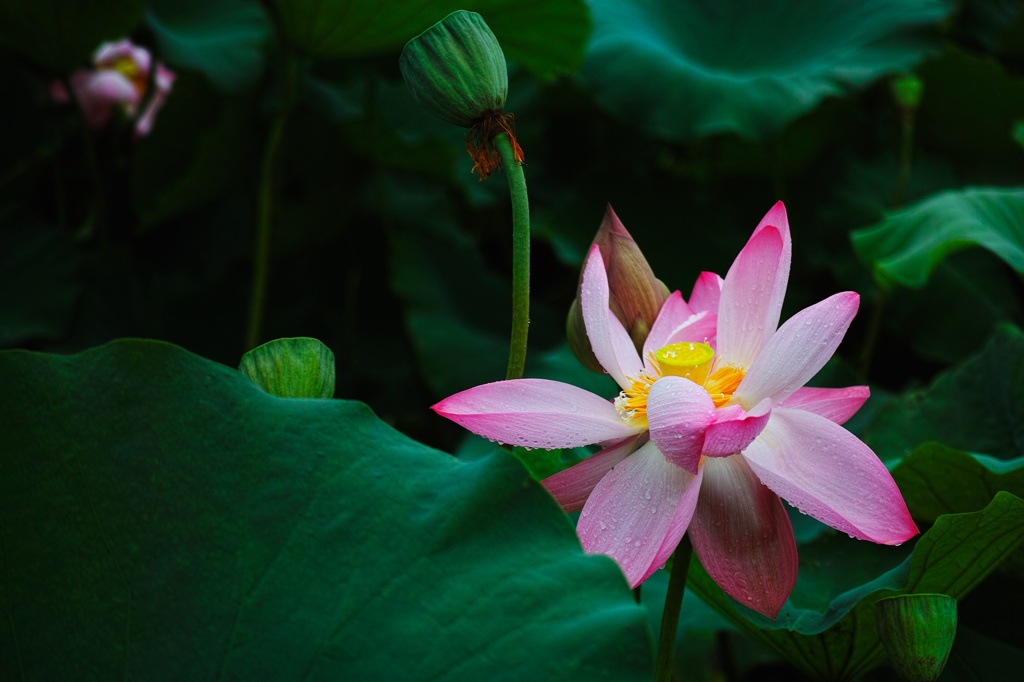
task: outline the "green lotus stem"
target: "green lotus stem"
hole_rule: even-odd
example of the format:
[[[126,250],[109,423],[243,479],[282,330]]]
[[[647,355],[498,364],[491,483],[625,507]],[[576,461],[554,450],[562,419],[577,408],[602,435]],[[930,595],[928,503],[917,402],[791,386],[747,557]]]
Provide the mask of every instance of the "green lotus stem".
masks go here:
[[[897,209],[902,206],[908,198],[911,175],[915,125],[914,112],[904,113],[902,123],[899,159],[899,175],[897,183],[897,189],[894,205]]]
[[[494,138],[493,143],[499,154],[508,180],[512,206],[513,226],[513,296],[511,342],[506,379],[519,379],[524,373],[528,336],[529,314],[530,238],[529,207],[525,177],[521,164],[516,161],[512,145],[506,133],[501,133]]]
[[[253,274],[245,349],[247,351],[259,345],[261,337],[267,287],[271,238],[271,216],[273,209],[273,182],[274,170],[286,123],[291,107],[291,95],[297,72],[297,61],[286,57],[283,76],[283,90],[281,105],[272,123],[262,159],[257,232],[254,253]]]
[[[657,655],[655,682],[671,682],[677,630],[692,551],[692,547],[688,536],[684,536],[673,555],[673,563],[663,611]]]
[[[94,222],[92,227],[99,235],[100,241],[105,243],[107,239],[105,216],[105,188],[96,153],[93,133],[86,120],[84,107],[76,91],[72,86],[69,78],[65,77],[62,81],[64,88],[82,119],[83,147],[91,180],[96,197],[93,216]]]

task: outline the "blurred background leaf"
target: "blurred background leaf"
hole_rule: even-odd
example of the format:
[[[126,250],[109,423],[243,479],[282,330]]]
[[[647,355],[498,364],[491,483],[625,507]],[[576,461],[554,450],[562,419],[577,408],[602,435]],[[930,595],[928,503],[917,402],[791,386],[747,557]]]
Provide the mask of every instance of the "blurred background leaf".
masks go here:
[[[370,0],[273,0],[288,39],[297,47],[315,57],[330,58],[379,53],[388,50],[399,52],[405,43],[453,11],[463,9],[481,14],[498,39],[506,58],[542,78],[548,78],[575,70],[582,61],[583,51],[590,29],[589,15],[583,0],[531,0],[526,2],[507,0],[432,0],[417,3],[413,6],[394,0],[383,2]]]
[[[734,1],[698,3],[626,2],[622,0],[592,0],[596,28],[582,76],[603,105],[661,138],[686,139],[704,134],[732,131],[746,138],[764,138],[777,132],[825,99],[863,86],[885,74],[912,68],[937,46],[921,38],[920,29],[938,23],[952,8],[942,0],[918,0],[896,4],[881,2],[846,3],[841,1],[816,3],[782,2],[761,5],[754,12],[746,2]]]
[[[911,287],[922,287],[936,266],[954,251],[976,245],[986,248],[1004,260],[1018,272],[1024,272],[1024,190],[984,188],[973,188],[968,190],[941,193],[922,202],[887,216],[884,223],[852,233],[854,245],[863,259],[872,265],[877,277]]]
[[[1020,444],[1024,436],[1024,333],[1014,327],[1002,327],[993,336],[981,352],[941,375],[926,389],[911,391],[884,407],[863,434],[864,441],[886,460],[908,455],[920,444],[933,440],[955,448],[985,454],[1004,460],[1020,456]]]
[[[263,68],[264,44],[271,34],[269,21],[260,4],[251,0],[147,0],[145,18],[156,39],[160,55],[173,69],[195,69],[206,75],[215,86],[228,90],[238,90],[251,85],[258,79]]]

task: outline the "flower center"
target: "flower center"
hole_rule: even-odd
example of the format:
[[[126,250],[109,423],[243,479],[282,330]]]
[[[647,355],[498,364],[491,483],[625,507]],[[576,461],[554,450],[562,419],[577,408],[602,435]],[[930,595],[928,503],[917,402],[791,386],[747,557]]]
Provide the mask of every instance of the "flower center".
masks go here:
[[[647,403],[650,390],[654,383],[664,376],[677,376],[685,378],[703,387],[708,393],[715,407],[719,408],[728,403],[746,372],[742,367],[731,365],[718,366],[712,348],[706,343],[684,342],[667,345],[647,356],[649,367],[635,377],[628,377],[631,383],[630,387],[622,391],[614,400],[615,407],[625,422],[632,426],[647,427]]]
[[[127,78],[131,83],[140,96],[144,96],[147,88],[147,76],[133,59],[127,56],[121,56],[112,60],[98,64],[100,68],[115,70],[119,72]]]

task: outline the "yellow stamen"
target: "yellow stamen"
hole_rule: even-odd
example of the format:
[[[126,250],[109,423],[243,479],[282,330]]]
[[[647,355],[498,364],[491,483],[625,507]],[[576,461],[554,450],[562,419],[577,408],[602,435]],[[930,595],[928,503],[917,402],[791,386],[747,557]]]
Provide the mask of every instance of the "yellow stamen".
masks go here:
[[[742,380],[745,372],[742,368],[731,365],[727,365],[715,369],[705,381],[703,385],[709,394],[716,408],[720,407],[729,401]]]
[[[654,383],[664,376],[680,376],[700,385],[707,391],[715,407],[722,407],[730,401],[746,372],[742,367],[731,365],[716,367],[714,352],[707,343],[686,342],[667,345],[656,352],[647,354],[648,367],[635,377],[629,377],[630,388],[623,390],[613,403],[627,425],[647,428],[647,403],[650,390]]]
[[[631,384],[630,388],[624,390],[615,398],[614,405],[626,423],[635,426],[646,428],[647,424],[646,408],[649,392],[655,381],[662,376],[661,370],[653,355],[647,355],[651,369],[650,373],[644,369],[636,378],[629,377]]]
[[[140,67],[134,60],[127,56],[121,56],[112,60],[98,64],[102,68],[111,69],[119,72],[127,78],[131,83],[140,96],[144,95],[147,88],[147,75],[143,73]]]

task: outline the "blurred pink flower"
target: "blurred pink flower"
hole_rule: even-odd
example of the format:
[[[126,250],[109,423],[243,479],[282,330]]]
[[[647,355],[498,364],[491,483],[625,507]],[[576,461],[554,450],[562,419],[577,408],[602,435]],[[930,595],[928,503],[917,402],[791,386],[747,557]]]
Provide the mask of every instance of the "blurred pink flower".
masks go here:
[[[791,593],[797,574],[797,551],[790,520],[779,496],[819,521],[855,537],[883,544],[900,544],[918,532],[894,480],[873,451],[841,426],[868,398],[867,386],[836,389],[803,388],[835,352],[859,306],[857,293],[839,293],[807,308],[778,327],[791,261],[791,240],[785,208],[780,201],[761,221],[723,279],[709,272],[700,275],[688,304],[677,290],[665,302],[644,345],[641,359],[622,324],[609,309],[609,284],[599,246],[593,246],[585,265],[580,300],[587,333],[598,361],[623,390],[613,402],[565,383],[539,379],[502,380],[463,391],[432,406],[436,412],[489,439],[527,447],[568,448],[600,443],[604,449],[575,466],[545,480],[544,485],[567,511],[581,510],[577,531],[586,552],[607,554],[619,563],[632,587],[643,582],[667,561],[687,530],[700,561],[711,577],[738,602],[774,618]]]
[[[82,108],[86,123],[94,130],[99,130],[108,124],[115,107],[119,107],[129,116],[137,116],[134,130],[136,137],[146,136],[151,131],[156,114],[163,105],[177,75],[158,63],[153,80],[155,89],[142,112],[138,114],[139,107],[145,100],[150,81],[151,55],[145,48],[138,47],[125,38],[117,43],[103,43],[94,55],[95,70],[81,69],[70,75],[69,81]],[[68,102],[70,97],[63,83],[55,82],[51,87],[51,97],[58,102]]]

